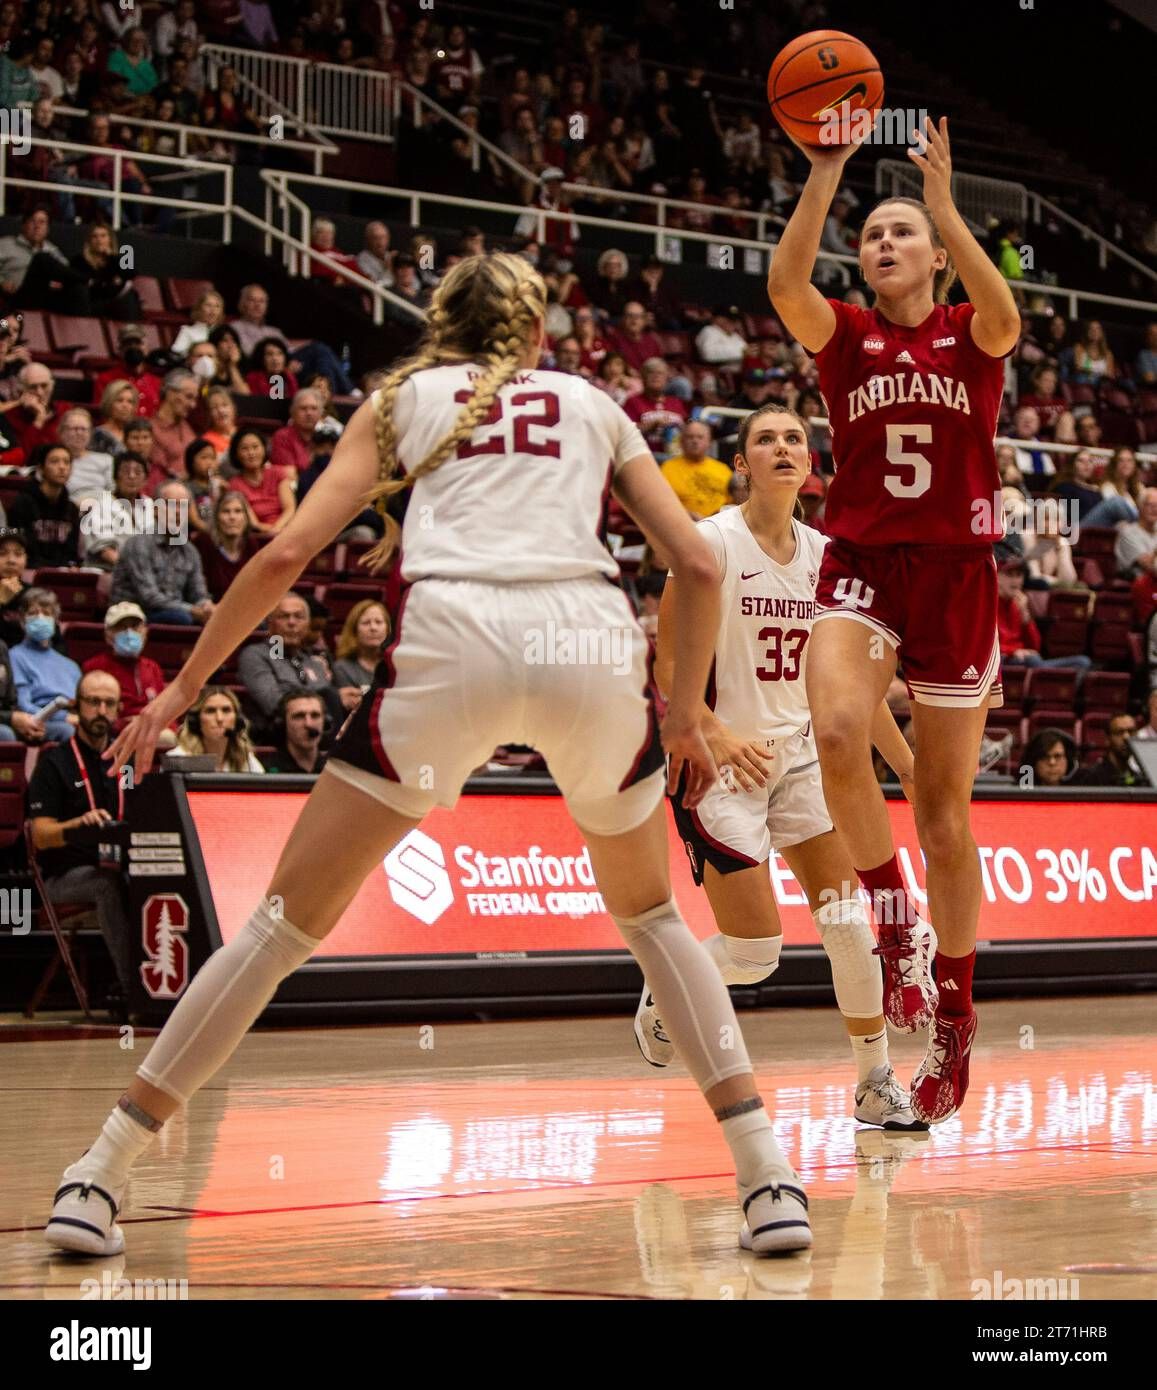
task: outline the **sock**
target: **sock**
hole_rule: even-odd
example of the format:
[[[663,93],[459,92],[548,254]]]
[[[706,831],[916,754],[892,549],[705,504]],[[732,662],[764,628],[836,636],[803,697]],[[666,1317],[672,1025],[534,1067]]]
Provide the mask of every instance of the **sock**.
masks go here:
[[[725,984],[753,984],[768,978],[778,966],[782,944],[782,935],[764,938],[741,938],[717,933],[702,943],[714,961]]]
[[[884,1027],[877,1033],[865,1036],[850,1035],[850,1041],[857,1068],[857,1082],[866,1082],[872,1071],[881,1066],[887,1066],[889,1062],[887,1031]]]
[[[634,917],[615,917],[626,943],[641,967],[668,1036],[699,1087],[705,1092],[730,1077],[751,1073],[751,1065],[728,992],[710,956],[688,928],[672,899]]]
[[[976,954],[975,949],[964,957],[949,957],[938,951],[935,957],[935,979],[940,992],[938,1012],[956,1018],[967,1018],[972,1012],[972,981]]]
[[[184,1103],[226,1062],[273,995],[279,983],[307,960],[320,942],[274,914],[265,898],[236,937],[210,957],[186,990],[137,1073],[144,1081]]]
[[[746,1190],[768,1179],[795,1181],[795,1173],[779,1146],[767,1110],[761,1107],[721,1121],[720,1125],[723,1135],[729,1146],[735,1163],[737,1183]]]
[[[69,1178],[89,1179],[110,1190],[113,1194],[127,1182],[131,1166],[156,1138],[156,1132],[147,1129],[132,1118],[119,1105],[110,1115],[95,1143],[68,1171]]]
[[[896,856],[894,854],[888,861],[872,869],[856,871],[860,881],[871,897],[881,944],[895,943],[898,935],[897,927],[915,923],[915,911],[903,882]]]

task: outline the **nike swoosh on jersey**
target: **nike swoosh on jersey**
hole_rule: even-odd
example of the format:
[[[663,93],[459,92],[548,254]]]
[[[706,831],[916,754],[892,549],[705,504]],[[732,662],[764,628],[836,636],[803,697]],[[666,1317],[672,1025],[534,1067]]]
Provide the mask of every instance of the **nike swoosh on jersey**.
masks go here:
[[[762,570],[749,573],[741,573],[741,580],[747,580],[765,572]]]

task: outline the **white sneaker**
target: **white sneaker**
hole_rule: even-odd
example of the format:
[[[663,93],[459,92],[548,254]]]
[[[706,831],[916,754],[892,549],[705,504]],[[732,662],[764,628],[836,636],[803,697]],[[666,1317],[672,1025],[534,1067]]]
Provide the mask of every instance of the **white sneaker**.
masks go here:
[[[808,1201],[803,1189],[794,1182],[773,1181],[756,1186],[746,1196],[740,1191],[745,1219],[740,1232],[739,1242],[741,1247],[758,1255],[781,1254],[812,1248],[813,1239],[808,1216]]]
[[[653,1067],[665,1067],[673,1061],[676,1055],[674,1046],[666,1035],[651,994],[645,987],[634,1020],[634,1028],[637,1044],[644,1059]]]
[[[859,1122],[892,1131],[927,1131],[928,1125],[913,1114],[909,1095],[900,1086],[890,1065],[882,1064],[872,1071],[867,1080],[858,1084],[855,1091],[854,1118]]]
[[[49,1244],[61,1250],[92,1256],[113,1256],[123,1252],[125,1243],[122,1230],[116,1223],[125,1190],[111,1192],[95,1182],[76,1173],[77,1165],[73,1165],[64,1172],[61,1183],[55,1195],[52,1213],[45,1230],[45,1237]]]

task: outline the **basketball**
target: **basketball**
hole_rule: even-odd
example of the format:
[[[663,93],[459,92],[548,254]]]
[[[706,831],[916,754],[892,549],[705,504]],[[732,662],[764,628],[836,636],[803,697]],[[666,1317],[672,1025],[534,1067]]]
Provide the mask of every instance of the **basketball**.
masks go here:
[[[767,94],[773,115],[787,133],[804,144],[816,146],[846,144],[857,126],[856,113],[862,111],[874,118],[884,99],[884,83],[879,63],[868,47],[855,37],[835,30],[818,30],[800,36],[780,50],[768,73]],[[858,118],[862,126],[867,116]]]

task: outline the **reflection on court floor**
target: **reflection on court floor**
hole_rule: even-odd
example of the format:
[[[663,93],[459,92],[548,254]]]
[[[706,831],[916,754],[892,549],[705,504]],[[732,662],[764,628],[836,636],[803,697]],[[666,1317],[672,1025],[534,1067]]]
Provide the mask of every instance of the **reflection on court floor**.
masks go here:
[[[1154,1298],[1157,1294],[1156,1100],[1148,1000],[1100,999],[983,1005],[970,1099],[962,1115],[922,1137],[894,1137],[856,1126],[850,1117],[852,1075],[834,1015],[822,1010],[776,1010],[740,1016],[778,1134],[809,1189],[817,1243],[809,1256],[760,1262],[736,1249],[737,1215],[727,1153],[696,1090],[683,1070],[645,1071],[634,1054],[628,1019],[435,1026],[433,1047],[419,1047],[416,1027],[254,1034],[214,1084],[174,1121],[138,1170],[126,1207],[127,1255],[107,1265],[107,1287],[135,1279],[187,1280],[189,1297],[340,1297],[977,1298]],[[48,1256],[36,1229],[59,1168],[107,1112],[132,1066],[112,1041],[10,1044],[3,1055],[23,1084],[12,1094],[23,1151],[15,1189],[0,1195],[0,1297],[81,1297],[80,1280],[102,1271]],[[894,1045],[898,1073],[908,1076],[920,1052],[917,1039]]]

